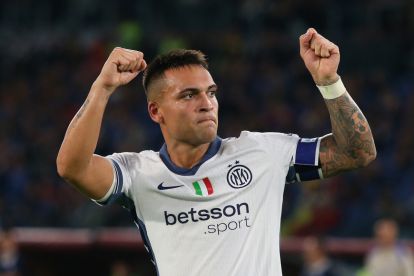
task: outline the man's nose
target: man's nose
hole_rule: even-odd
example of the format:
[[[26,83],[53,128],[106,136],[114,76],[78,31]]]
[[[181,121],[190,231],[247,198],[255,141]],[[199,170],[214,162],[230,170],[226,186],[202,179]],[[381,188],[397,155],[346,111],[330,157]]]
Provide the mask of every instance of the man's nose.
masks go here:
[[[212,102],[213,98],[209,97],[210,96],[206,93],[200,93],[200,103],[199,110],[202,111],[211,111],[214,107],[213,103]]]

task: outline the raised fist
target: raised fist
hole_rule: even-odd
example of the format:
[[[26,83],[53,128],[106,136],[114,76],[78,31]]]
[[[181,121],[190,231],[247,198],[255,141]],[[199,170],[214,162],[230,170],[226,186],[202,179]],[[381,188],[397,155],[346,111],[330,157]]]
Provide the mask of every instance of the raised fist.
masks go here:
[[[337,71],[340,59],[340,54],[338,46],[333,43],[321,35],[313,28],[309,28],[305,34],[301,35],[299,39],[300,43],[300,54],[307,68],[311,74],[314,80],[317,85],[328,85],[336,82],[339,78]]]
[[[138,51],[122,48],[117,46],[111,53],[105,63],[99,75],[94,84],[99,86],[107,91],[112,94],[118,86],[124,85],[128,83],[136,77],[141,71],[145,70],[147,65],[143,57],[143,53]]]

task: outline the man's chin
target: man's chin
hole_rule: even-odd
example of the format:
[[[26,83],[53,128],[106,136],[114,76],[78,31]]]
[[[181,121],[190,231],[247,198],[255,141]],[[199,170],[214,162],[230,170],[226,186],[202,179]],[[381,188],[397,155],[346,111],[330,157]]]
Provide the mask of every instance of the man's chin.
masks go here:
[[[215,128],[210,128],[212,129],[207,129],[199,133],[198,132],[197,138],[199,144],[203,144],[210,143],[217,137],[217,129]]]

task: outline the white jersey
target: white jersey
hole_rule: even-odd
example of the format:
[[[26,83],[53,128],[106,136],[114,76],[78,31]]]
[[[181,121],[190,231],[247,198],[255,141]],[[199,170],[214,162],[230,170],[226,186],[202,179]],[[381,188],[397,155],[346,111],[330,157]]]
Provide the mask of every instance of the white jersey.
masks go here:
[[[143,239],[156,267],[159,276],[181,276],[195,275],[199,276],[240,275],[248,276],[267,275],[282,275],[279,248],[279,234],[284,186],[289,167],[296,163],[317,165],[319,150],[319,139],[300,139],[297,135],[276,133],[254,133],[245,131],[237,138],[216,138],[199,164],[191,169],[178,168],[170,161],[165,144],[160,152],[146,151],[138,153],[118,153],[108,156],[114,166],[115,176],[114,182],[108,194],[97,203],[105,204],[112,201],[118,202],[130,210],[139,228]]]

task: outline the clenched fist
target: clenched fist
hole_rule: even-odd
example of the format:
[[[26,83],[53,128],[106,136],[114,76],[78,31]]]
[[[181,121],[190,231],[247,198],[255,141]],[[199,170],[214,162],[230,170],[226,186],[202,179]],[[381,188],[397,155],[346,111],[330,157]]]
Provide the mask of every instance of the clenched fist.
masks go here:
[[[145,70],[147,65],[143,57],[143,53],[138,51],[122,48],[117,46],[111,53],[105,63],[99,75],[94,84],[105,90],[110,94],[114,92],[117,87],[124,85],[128,83],[136,77],[141,71]]]
[[[314,80],[317,85],[328,85],[336,82],[339,78],[337,71],[340,59],[340,54],[338,46],[322,36],[313,28],[309,28],[305,34],[301,35],[299,39],[300,43],[300,54],[307,68],[311,74]]]

